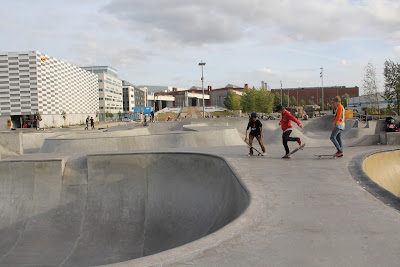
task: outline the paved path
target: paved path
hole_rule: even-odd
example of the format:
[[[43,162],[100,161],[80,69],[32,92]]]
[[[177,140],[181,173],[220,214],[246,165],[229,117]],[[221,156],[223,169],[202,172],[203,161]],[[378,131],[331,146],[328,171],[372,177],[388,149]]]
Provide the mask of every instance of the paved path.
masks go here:
[[[400,261],[400,213],[384,204],[360,187],[350,174],[347,167],[352,157],[367,150],[382,149],[382,147],[354,148],[346,149],[346,157],[339,159],[318,160],[313,154],[331,152],[332,148],[312,148],[296,153],[289,161],[280,158],[284,150],[279,146],[267,147],[268,157],[247,157],[245,148],[236,147],[216,152],[227,157],[228,161],[250,177],[245,184],[253,194],[253,200],[259,209],[258,215],[253,218],[257,223],[239,235],[188,260],[179,260],[170,265],[177,266],[193,265],[198,266],[397,266]]]

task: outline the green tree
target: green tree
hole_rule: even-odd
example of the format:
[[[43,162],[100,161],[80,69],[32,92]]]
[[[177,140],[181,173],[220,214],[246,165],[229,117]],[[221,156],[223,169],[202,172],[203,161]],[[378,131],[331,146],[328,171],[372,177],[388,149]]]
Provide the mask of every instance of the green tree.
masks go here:
[[[234,97],[233,95],[232,104],[232,110],[240,110],[242,109],[241,102],[241,97],[235,93]]]
[[[281,104],[281,96],[279,92],[275,92],[274,95],[274,107],[276,107],[276,106]]]
[[[396,107],[397,111],[397,115],[398,114],[400,113],[400,64],[394,62],[390,60],[386,60],[384,64],[384,72],[385,86],[384,97],[389,103],[391,107]]]
[[[254,87],[252,88],[254,89],[245,89],[241,99],[241,103],[243,112],[251,112],[255,111],[256,107],[256,93]]]
[[[284,94],[282,100],[282,106],[284,107],[288,107],[289,106],[288,99],[288,95],[286,94]]]
[[[224,102],[225,107],[229,110],[233,110],[233,100],[235,93],[234,94],[233,90],[228,90],[227,95]]]
[[[347,102],[349,97],[350,99],[350,95],[346,93],[345,93],[344,97],[342,99],[342,103],[344,107],[347,107]]]
[[[310,100],[309,103],[309,105],[314,105],[316,103],[312,100]]]
[[[293,95],[291,98],[290,96],[290,106],[297,106],[298,104],[296,99]]]
[[[305,106],[306,104],[305,100],[303,99],[301,99],[300,104],[301,106]]]
[[[256,92],[256,111],[259,112],[266,113],[270,113],[273,111],[274,99],[274,95],[269,91],[265,89],[261,89],[257,91]]]

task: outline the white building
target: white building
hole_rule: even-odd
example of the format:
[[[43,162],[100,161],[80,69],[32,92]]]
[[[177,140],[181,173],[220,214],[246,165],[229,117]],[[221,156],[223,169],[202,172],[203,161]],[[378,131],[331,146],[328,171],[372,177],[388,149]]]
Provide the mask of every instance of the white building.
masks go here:
[[[43,53],[36,51],[27,51],[23,52],[8,52],[0,53],[0,117],[11,119],[14,127],[24,126],[25,123],[34,124],[33,115],[39,113],[42,119],[41,123],[41,127],[48,126],[58,126],[63,125],[76,124],[84,121],[87,116],[94,116],[98,110],[98,83],[96,75],[90,73],[77,67]]]
[[[100,118],[101,121],[107,112],[114,114],[114,118],[119,112],[123,113],[123,99],[122,80],[118,79],[118,74],[116,70],[108,66],[90,66],[86,67],[82,67],[82,69],[86,70],[98,76],[98,88],[99,96],[98,94],[99,106]]]
[[[383,98],[379,93],[378,96],[378,102],[375,97],[370,97],[363,95],[364,96],[352,97],[347,99],[347,106],[346,108],[350,110],[356,110],[360,113],[363,113],[362,108],[366,107],[370,108],[373,106],[377,109],[378,109],[378,105],[380,110],[385,109],[387,108],[388,102],[388,101]]]

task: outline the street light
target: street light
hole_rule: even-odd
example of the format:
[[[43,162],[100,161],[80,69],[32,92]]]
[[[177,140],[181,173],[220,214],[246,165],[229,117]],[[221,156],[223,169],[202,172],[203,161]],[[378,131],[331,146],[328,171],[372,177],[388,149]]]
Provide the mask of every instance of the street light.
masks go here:
[[[324,98],[323,83],[323,67],[321,67],[320,70],[321,70],[320,75],[320,77],[322,81],[322,108],[321,106],[323,112],[324,110]]]
[[[203,118],[205,118],[205,109],[204,94],[204,83],[203,70],[203,66],[207,65],[206,64],[206,63],[201,61],[198,65],[201,66],[202,71],[202,75],[201,79],[202,83],[202,87],[203,103]]]

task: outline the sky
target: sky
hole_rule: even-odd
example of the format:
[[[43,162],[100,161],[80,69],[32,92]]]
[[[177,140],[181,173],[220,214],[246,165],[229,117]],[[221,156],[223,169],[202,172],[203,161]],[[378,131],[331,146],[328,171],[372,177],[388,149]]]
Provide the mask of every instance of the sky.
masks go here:
[[[34,0],[3,1],[0,13],[0,52],[27,51],[36,50],[77,66],[108,65],[117,70],[120,78],[136,85],[155,85],[188,88],[201,85],[201,67],[197,64],[202,61],[206,63],[204,67],[204,87],[210,85],[214,88],[224,87],[228,84],[260,87],[263,80],[272,89],[291,87],[321,86],[320,68],[323,67],[323,86],[359,86],[361,94],[365,67],[370,59],[376,69],[379,85],[379,91],[383,91],[383,67],[386,59],[400,63],[400,0],[394,0],[195,0]]]

